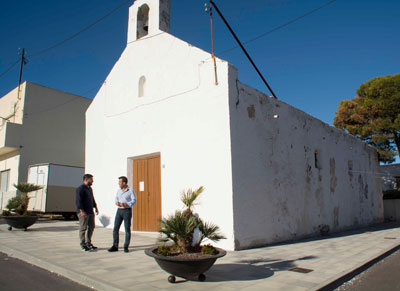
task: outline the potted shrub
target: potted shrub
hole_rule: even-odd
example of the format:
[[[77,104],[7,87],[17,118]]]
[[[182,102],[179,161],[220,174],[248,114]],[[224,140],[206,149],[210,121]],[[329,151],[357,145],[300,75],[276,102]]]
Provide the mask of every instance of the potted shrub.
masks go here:
[[[217,259],[226,255],[226,251],[216,248],[209,244],[203,245],[202,243],[207,239],[215,242],[226,238],[219,233],[219,227],[214,224],[206,222],[193,213],[193,208],[197,203],[198,196],[203,192],[204,187],[200,187],[194,191],[190,189],[181,193],[181,200],[186,208],[182,211],[178,210],[173,214],[160,220],[160,241],[164,244],[144,250],[147,255],[153,257],[162,269],[171,274],[168,278],[169,283],[174,283],[177,276],[187,279],[197,279],[203,282],[206,278],[204,274],[215,262]]]
[[[37,215],[33,215],[28,209],[29,201],[30,200],[29,193],[35,191],[39,190],[43,188],[43,186],[36,185],[28,183],[19,183],[13,185],[20,193],[16,196],[8,200],[6,207],[9,211],[3,211],[2,215],[9,226],[8,230],[12,230],[13,226],[15,228],[23,229],[26,231],[28,227],[32,225],[37,221],[38,217]]]

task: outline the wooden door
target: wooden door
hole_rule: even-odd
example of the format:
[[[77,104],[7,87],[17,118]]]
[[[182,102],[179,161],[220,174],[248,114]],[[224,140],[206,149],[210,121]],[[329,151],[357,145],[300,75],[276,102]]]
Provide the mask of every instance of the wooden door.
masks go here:
[[[161,217],[161,173],[160,156],[135,160],[133,160],[133,184],[135,192],[137,196],[137,202],[133,209],[133,230],[144,231],[159,231],[158,221]]]

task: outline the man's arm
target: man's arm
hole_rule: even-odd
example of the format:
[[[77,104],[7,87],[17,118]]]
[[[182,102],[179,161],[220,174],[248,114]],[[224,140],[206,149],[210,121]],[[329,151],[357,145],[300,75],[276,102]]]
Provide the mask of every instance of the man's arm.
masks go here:
[[[129,193],[130,195],[130,201],[127,203],[123,203],[125,204],[127,204],[123,206],[133,207],[133,206],[136,202],[136,197],[135,193],[133,189],[130,189]]]
[[[120,207],[121,206],[122,206],[118,199],[118,190],[117,193],[115,197],[115,204]]]
[[[99,213],[96,201],[95,200],[93,193],[92,192],[93,203],[95,210],[97,216]]]

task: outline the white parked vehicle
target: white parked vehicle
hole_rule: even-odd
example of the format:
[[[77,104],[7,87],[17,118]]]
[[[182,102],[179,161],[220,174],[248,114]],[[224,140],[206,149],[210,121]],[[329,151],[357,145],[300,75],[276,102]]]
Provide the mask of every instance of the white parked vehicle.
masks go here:
[[[47,163],[28,166],[28,183],[44,186],[43,189],[29,193],[30,199],[28,210],[44,213],[60,214],[68,219],[76,216],[76,205],[75,200],[76,194],[75,189],[81,184],[84,173],[84,168]]]

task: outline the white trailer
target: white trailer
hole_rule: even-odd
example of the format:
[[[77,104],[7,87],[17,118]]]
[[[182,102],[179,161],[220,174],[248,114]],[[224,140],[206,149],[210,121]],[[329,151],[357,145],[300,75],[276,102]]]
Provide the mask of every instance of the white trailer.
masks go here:
[[[69,218],[76,215],[75,194],[76,188],[81,184],[84,173],[84,168],[47,163],[45,164],[38,164],[29,166],[28,171],[28,183],[30,183],[43,186],[43,189],[36,191],[30,193],[29,210],[37,212],[57,214],[62,214],[64,217]]]

